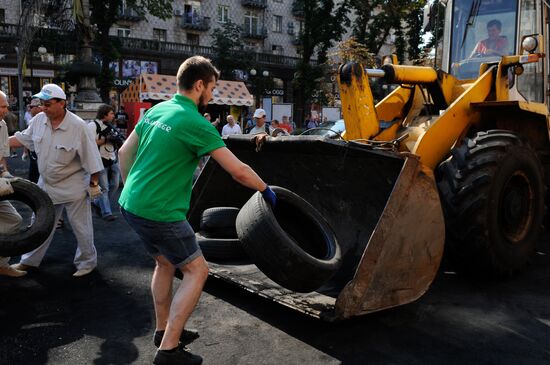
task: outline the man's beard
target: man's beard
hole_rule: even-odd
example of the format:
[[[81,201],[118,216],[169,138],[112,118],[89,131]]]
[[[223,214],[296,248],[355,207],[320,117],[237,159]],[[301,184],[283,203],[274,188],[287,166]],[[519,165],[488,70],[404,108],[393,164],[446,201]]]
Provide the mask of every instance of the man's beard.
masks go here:
[[[198,105],[197,105],[199,113],[203,114],[206,112],[209,100],[206,100],[205,94],[203,92],[199,98]]]

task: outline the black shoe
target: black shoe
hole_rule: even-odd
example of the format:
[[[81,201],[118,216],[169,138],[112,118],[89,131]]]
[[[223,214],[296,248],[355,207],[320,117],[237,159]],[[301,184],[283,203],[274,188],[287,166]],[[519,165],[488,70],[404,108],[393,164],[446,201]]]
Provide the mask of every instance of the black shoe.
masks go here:
[[[157,350],[155,357],[152,364],[159,365],[198,365],[202,364],[202,357],[195,355],[188,351],[182,346],[178,346],[177,350],[169,352],[161,350]]]
[[[91,205],[92,212],[96,215],[96,216],[101,217],[101,208],[96,204],[92,202]]]
[[[102,217],[103,220],[108,221],[112,221],[116,220],[116,218],[113,214],[109,214],[107,215]]]
[[[180,343],[185,346],[191,343],[195,340],[200,336],[197,330],[192,329],[186,330],[188,329],[184,329],[180,337]],[[159,347],[162,341],[163,337],[165,331],[156,331],[154,335],[154,343],[157,348]]]

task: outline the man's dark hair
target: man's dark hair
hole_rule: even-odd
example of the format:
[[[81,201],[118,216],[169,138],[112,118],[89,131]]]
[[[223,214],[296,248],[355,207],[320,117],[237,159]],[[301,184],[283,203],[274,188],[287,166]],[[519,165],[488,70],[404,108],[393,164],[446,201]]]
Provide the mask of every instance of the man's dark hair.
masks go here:
[[[495,19],[493,19],[487,23],[487,29],[491,27],[496,26],[500,31],[502,28],[502,24],[499,20]]]
[[[180,66],[177,73],[177,80],[178,90],[190,90],[196,81],[202,80],[205,86],[214,78],[216,82],[220,76],[220,72],[212,64],[210,60],[201,56],[193,56],[184,61]]]
[[[111,106],[106,104],[102,104],[98,109],[96,117],[96,119],[101,120],[112,111],[114,112],[114,108]]]

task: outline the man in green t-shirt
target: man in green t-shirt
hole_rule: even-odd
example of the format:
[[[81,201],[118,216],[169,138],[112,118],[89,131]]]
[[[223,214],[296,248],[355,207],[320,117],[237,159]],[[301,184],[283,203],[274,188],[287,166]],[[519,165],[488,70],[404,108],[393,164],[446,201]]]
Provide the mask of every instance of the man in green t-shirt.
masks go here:
[[[208,154],[237,181],[245,186],[262,192],[265,199],[274,207],[276,200],[275,194],[250,167],[239,160],[227,148],[214,126],[199,113],[198,106],[207,106],[220,74],[209,60],[196,55],[182,63],[177,74],[178,91],[171,100],[158,104],[146,112],[119,152],[121,176],[125,184],[120,199],[123,216],[144,242],[146,250],[155,259],[156,265],[151,285],[156,317],[155,345],[159,347],[153,364],[202,364],[202,358],[185,350],[184,346],[198,337],[198,332],[184,329],[187,321],[198,301],[208,274],[208,267],[195,238],[194,232],[186,219],[191,194],[193,173],[201,157]],[[172,299],[172,283],[176,266],[185,274],[181,283]]]

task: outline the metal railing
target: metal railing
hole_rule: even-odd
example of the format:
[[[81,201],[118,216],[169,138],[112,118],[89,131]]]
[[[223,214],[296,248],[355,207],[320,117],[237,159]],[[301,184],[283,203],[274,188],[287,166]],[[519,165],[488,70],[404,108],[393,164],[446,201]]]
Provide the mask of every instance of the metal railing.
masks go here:
[[[182,28],[187,29],[201,30],[205,31],[210,29],[210,18],[196,15],[187,14],[183,16],[180,23]]]
[[[201,55],[212,58],[216,55],[212,47],[147,39],[123,37],[111,36],[110,40],[115,44],[128,56],[126,53],[134,53],[138,52],[153,53],[157,55],[165,55],[184,56]],[[69,49],[76,50],[76,38],[70,36],[70,33],[56,29],[39,28],[35,39],[53,53],[66,51]],[[267,65],[296,67],[300,60],[300,58],[268,53],[253,53],[254,60],[258,63]],[[0,37],[9,38],[14,38],[17,34],[17,25],[13,24],[0,23]],[[46,40],[53,39],[58,40],[60,37],[65,39],[63,43],[64,46],[62,51],[59,47],[50,46]],[[264,27],[260,30],[267,32]]]
[[[264,27],[260,26],[253,28],[255,27],[250,27],[245,24],[243,27],[242,36],[248,38],[260,39],[264,39],[267,38],[267,29]]]
[[[244,6],[259,8],[266,8],[267,6],[267,0],[241,0],[241,4]]]

